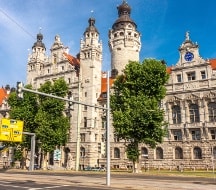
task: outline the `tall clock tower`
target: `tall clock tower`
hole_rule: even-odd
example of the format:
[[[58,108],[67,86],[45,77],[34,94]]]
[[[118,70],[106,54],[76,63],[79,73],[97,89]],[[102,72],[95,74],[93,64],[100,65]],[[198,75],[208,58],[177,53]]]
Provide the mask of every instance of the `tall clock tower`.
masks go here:
[[[111,30],[109,30],[109,46],[111,54],[111,65],[112,73],[116,73],[114,75],[121,74],[126,65],[130,61],[139,61],[139,54],[141,46],[140,35],[140,34],[137,30],[137,26],[135,22],[130,18],[131,9],[129,5],[127,4],[125,0],[124,0],[121,5],[117,7],[118,11],[118,18],[114,23]]]

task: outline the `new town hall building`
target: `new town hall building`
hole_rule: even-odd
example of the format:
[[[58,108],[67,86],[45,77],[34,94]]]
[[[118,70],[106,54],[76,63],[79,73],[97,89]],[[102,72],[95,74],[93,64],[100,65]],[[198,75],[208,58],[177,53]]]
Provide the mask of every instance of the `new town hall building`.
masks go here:
[[[190,39],[189,33],[186,33],[185,38],[179,48],[179,60],[176,65],[167,68],[170,78],[167,84],[167,94],[162,103],[162,107],[165,111],[165,120],[169,123],[168,128],[168,135],[164,138],[164,142],[160,144],[153,150],[144,144],[140,144],[140,162],[142,167],[175,169],[181,167],[188,168],[212,168],[216,155],[216,60],[212,59],[204,59],[199,54],[199,46]],[[67,49],[61,41],[60,36],[56,35],[51,50],[51,55],[47,56],[42,33],[37,34],[37,41],[33,44],[32,51],[29,55],[27,67],[27,84],[31,84],[35,90],[46,81],[54,81],[62,76],[65,79],[74,98],[74,100],[83,102],[89,105],[106,106],[107,90],[107,77],[106,73],[102,72],[102,43],[100,40],[99,32],[95,25],[95,18],[89,18],[87,27],[84,31],[83,38],[80,43],[80,51],[77,56],[70,55]],[[68,165],[69,159],[71,169],[76,168],[76,152],[79,152],[79,169],[88,166],[106,166],[106,116],[101,109],[75,104],[74,110],[70,110],[70,127],[68,143],[63,150],[63,156],[61,161],[63,165]],[[139,61],[139,54],[141,47],[141,35],[137,30],[137,24],[130,18],[131,8],[124,0],[118,8],[118,16],[112,27],[109,31],[109,45],[111,56],[111,67],[112,73],[109,81],[111,86],[116,75],[120,74],[129,60],[135,61]],[[110,136],[111,168],[126,168],[131,167],[132,163],[128,161],[125,151],[125,144],[115,137],[113,127],[110,125]]]

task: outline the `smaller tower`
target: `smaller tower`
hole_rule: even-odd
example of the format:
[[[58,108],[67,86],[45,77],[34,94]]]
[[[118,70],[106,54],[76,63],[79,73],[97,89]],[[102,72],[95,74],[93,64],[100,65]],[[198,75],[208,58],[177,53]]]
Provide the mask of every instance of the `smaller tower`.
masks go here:
[[[97,105],[99,96],[101,92],[101,81],[102,59],[102,43],[99,39],[99,33],[95,25],[95,19],[91,17],[88,21],[89,25],[85,30],[83,39],[81,39],[80,50],[80,70],[82,85],[81,100],[89,105]],[[97,164],[97,159],[99,158],[98,151],[95,147],[97,147],[100,141],[101,137],[100,131],[98,126],[99,124],[99,115],[98,110],[93,107],[84,106],[82,111],[80,131],[81,143],[81,149],[89,153],[86,156],[85,161],[82,165],[89,165],[93,166]]]
[[[141,46],[140,35],[140,34],[137,30],[137,26],[134,21],[130,18],[131,9],[129,5],[124,0],[121,5],[117,7],[118,11],[118,18],[112,26],[112,28],[109,32],[109,46],[111,54],[111,65],[112,73],[116,74],[114,75],[121,74],[123,69],[125,68],[126,64],[128,64],[129,60],[134,61],[139,61],[139,54]]]
[[[65,50],[64,46],[60,39],[60,37],[61,36],[57,35],[55,36],[55,40],[50,50],[51,50],[51,61],[54,65],[55,64],[61,61],[62,57],[62,55]]]
[[[43,42],[42,43],[43,37],[43,35],[39,32],[37,35],[37,40],[32,47],[32,53],[30,53],[28,57],[27,74],[27,84],[29,84],[33,85],[33,87],[35,86],[34,82],[36,77],[40,75],[43,69],[45,60],[46,60],[46,48]]]

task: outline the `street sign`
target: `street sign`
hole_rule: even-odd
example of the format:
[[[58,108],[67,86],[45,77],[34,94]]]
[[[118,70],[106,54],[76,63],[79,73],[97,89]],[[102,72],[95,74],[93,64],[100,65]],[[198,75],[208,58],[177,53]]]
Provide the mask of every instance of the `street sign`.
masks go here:
[[[54,150],[54,161],[60,161],[61,159],[61,151],[59,149],[55,149],[57,150]]]
[[[23,121],[11,119],[2,118],[1,122],[0,123],[0,141],[4,141],[17,142],[21,142],[22,140],[23,127],[24,123]]]

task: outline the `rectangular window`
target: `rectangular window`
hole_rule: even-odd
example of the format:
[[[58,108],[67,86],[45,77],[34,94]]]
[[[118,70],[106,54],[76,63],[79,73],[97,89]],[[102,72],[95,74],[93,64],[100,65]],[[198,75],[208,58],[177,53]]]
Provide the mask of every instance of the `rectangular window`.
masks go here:
[[[194,130],[192,131],[191,132],[192,136],[192,140],[200,140],[201,138],[200,130]]]
[[[84,117],[84,128],[87,128],[87,117]]]
[[[187,73],[188,81],[191,81],[196,79],[195,74],[195,72],[189,72],[191,73]]]
[[[201,71],[201,79],[206,79],[206,72],[205,71]]]
[[[87,97],[87,92],[85,92],[85,97]]]
[[[95,142],[97,142],[98,138],[98,134],[95,134]]]
[[[118,138],[115,134],[114,137],[114,142],[120,142],[119,136]]]
[[[71,79],[69,77],[68,79],[68,83],[70,84],[71,83]]]
[[[84,111],[87,111],[87,107],[88,108],[85,104],[84,106]]]
[[[107,124],[106,117],[105,117],[103,118],[102,119],[102,128],[105,129],[106,127],[106,122]]]
[[[105,135],[103,133],[101,136],[101,141],[104,142],[105,142]]]
[[[102,98],[107,98],[107,93],[105,92],[102,93]]]
[[[178,74],[177,77],[177,82],[182,82],[182,79],[181,74]]]
[[[215,140],[216,138],[216,130],[211,130],[211,136],[212,140]]]
[[[98,127],[97,126],[97,117],[95,117],[94,122],[94,128]]]
[[[54,64],[58,63],[57,62],[57,58],[55,57],[54,58]],[[55,56],[57,55],[53,55]]]
[[[177,141],[183,140],[182,139],[182,135],[181,130],[177,130],[173,131],[174,140]]]
[[[81,133],[80,136],[80,142],[85,142],[85,133]]]

